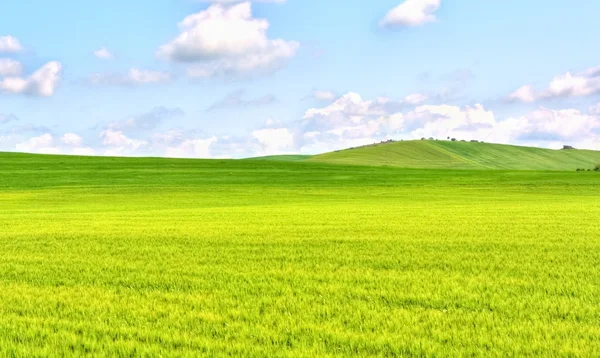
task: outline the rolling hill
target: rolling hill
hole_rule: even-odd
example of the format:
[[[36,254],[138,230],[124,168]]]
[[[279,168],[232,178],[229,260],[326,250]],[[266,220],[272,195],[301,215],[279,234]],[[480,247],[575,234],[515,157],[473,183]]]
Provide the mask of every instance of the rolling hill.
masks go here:
[[[459,142],[424,140],[422,141],[409,141],[391,142],[327,153],[310,157],[307,161],[312,162],[353,165],[384,166],[411,168],[470,169],[533,170],[575,170],[579,168],[590,169],[600,162],[600,151],[580,150],[557,150],[475,142]]]

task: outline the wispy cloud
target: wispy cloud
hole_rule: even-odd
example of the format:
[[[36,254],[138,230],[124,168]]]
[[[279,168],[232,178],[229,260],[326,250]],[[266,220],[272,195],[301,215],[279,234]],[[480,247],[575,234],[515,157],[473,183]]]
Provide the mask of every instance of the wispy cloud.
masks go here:
[[[229,94],[224,98],[217,101],[208,107],[205,111],[214,111],[220,109],[238,108],[257,107],[269,105],[277,102],[277,98],[273,95],[269,94],[254,98],[250,99],[245,99],[246,90],[238,90]]]
[[[132,86],[138,86],[156,84],[162,84],[170,82],[172,79],[171,75],[167,72],[147,70],[132,68],[126,74],[112,73],[93,73],[88,79],[88,83],[95,85]]]

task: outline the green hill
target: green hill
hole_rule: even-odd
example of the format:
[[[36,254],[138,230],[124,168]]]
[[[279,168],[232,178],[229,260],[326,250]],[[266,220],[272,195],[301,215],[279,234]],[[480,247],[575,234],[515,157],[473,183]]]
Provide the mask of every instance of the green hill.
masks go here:
[[[312,157],[309,155],[273,155],[271,156],[256,157],[250,158],[245,159],[248,160],[254,160],[275,161],[292,162],[299,161],[303,161]]]
[[[387,166],[410,168],[480,169],[539,170],[575,170],[579,168],[591,169],[600,162],[600,151],[580,150],[555,150],[507,145],[483,143],[440,141],[427,140],[425,141],[407,141],[384,143],[322,154],[306,159],[310,162],[356,165]]]

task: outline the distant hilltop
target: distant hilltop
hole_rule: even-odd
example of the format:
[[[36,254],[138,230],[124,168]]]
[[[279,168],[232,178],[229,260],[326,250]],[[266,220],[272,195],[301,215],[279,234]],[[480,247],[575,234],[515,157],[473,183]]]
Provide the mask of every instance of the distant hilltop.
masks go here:
[[[399,142],[403,142],[405,140],[396,140],[391,139],[387,140],[384,140],[380,142],[376,142],[371,144],[368,144],[361,146],[347,148],[334,151],[334,152],[338,152],[351,149],[355,149],[368,147],[377,146],[383,144]],[[432,137],[426,138],[424,137],[419,140],[424,141],[428,140],[432,141],[445,140],[443,139],[437,139]],[[453,142],[467,142],[466,140],[460,140],[453,138],[448,137],[446,140]],[[576,148],[570,145],[564,145],[562,150],[576,150]],[[473,143],[485,143],[484,141],[474,140],[473,139],[468,141],[468,142]],[[415,140],[406,140],[410,142]],[[542,149],[544,148],[539,148]]]
[[[459,140],[452,138],[441,140],[422,138],[421,140],[403,141],[388,140],[364,146],[327,153],[310,157],[306,161],[315,162],[342,164],[388,166],[411,168],[475,169],[532,170],[561,170],[570,171],[584,168],[592,169],[600,163],[600,151],[584,150],[577,150],[571,146],[565,145],[562,150],[555,150],[531,147],[486,143],[476,140]]]

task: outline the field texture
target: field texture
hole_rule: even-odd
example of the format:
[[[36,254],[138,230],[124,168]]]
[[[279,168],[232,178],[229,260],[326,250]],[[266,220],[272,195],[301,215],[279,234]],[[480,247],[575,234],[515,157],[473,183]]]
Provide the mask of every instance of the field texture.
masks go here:
[[[383,356],[600,356],[600,177],[599,173],[422,170],[379,167],[355,167],[291,161],[212,161],[50,157],[0,153],[0,356],[242,356],[246,357]]]
[[[425,140],[426,141],[407,141],[381,144],[319,155],[313,157],[308,160],[313,162],[362,165],[391,166],[409,168],[471,169],[534,170],[555,170],[566,171],[579,169],[592,169],[596,164],[600,164],[600,151],[578,150],[553,150],[531,147],[526,147],[485,143],[458,142]]]

